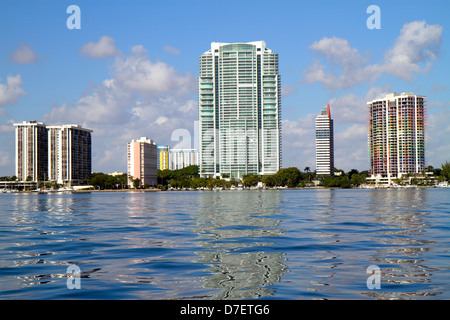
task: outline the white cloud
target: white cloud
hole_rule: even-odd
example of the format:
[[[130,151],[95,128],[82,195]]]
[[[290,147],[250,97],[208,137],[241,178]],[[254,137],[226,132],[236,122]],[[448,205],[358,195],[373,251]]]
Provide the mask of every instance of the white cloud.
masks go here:
[[[442,26],[436,25],[428,25],[423,21],[414,21],[404,25],[392,48],[388,49],[380,63],[370,65],[368,59],[359,53],[358,49],[351,47],[347,40],[335,37],[329,38],[325,37],[319,41],[315,42],[308,48],[327,60],[331,71],[326,72],[326,67],[318,60],[314,60],[311,66],[307,67],[302,73],[302,82],[311,84],[317,82],[321,83],[327,90],[342,89],[348,89],[358,84],[366,82],[373,82],[385,73],[392,74],[403,80],[411,80],[415,74],[428,71],[431,67],[431,62],[438,58],[442,40]]]
[[[393,47],[385,55],[385,63],[379,67],[381,71],[391,73],[404,80],[410,80],[414,73],[424,72],[428,70],[431,66],[430,62],[437,59],[439,54],[440,48],[442,41],[442,35],[443,27],[439,25],[427,25],[425,21],[414,21],[404,25]],[[422,63],[426,63],[424,67],[420,67]]]
[[[167,45],[163,48],[166,52],[176,55],[180,55],[181,53],[182,52],[178,49],[172,46],[168,45]]]
[[[121,52],[116,48],[114,39],[110,37],[105,35],[100,38],[98,42],[90,42],[84,45],[79,51],[80,54],[94,58],[103,58],[115,56]]]
[[[340,132],[336,132],[334,141],[335,159],[335,167],[343,169],[348,172],[351,169],[364,170],[368,170],[368,156],[367,133],[367,124],[354,123]]]
[[[296,120],[282,120],[282,129],[283,145],[282,149],[283,155],[283,161],[282,165],[284,168],[293,166],[302,170],[307,166],[314,168],[315,166],[315,114],[309,114]]]
[[[174,92],[182,94],[188,91],[195,90],[195,78],[189,73],[183,76],[178,75],[176,70],[172,67],[161,61],[153,62],[148,58],[147,51],[142,45],[132,47],[132,53],[124,59],[116,59],[114,66],[115,68],[114,77],[120,87],[131,90],[135,90],[141,94],[146,95],[152,95],[167,92]]]
[[[326,89],[347,89],[358,83],[364,82],[372,78],[373,76],[367,66],[367,59],[360,54],[357,49],[351,47],[347,40],[335,37],[329,38],[325,38],[315,42],[308,48],[326,58],[330,65],[331,69],[336,70],[340,70],[340,74],[335,74],[331,72],[326,73],[324,65],[321,65],[319,60],[315,60],[311,66],[305,69],[302,73],[304,82],[309,83],[321,82]]]
[[[281,89],[281,93],[282,97],[286,97],[292,94],[293,93],[297,92],[297,88],[293,85],[289,84],[282,84]]]
[[[192,113],[197,111],[198,105],[197,101],[193,100],[190,100],[186,102],[187,103],[183,105],[178,108],[178,110],[184,113]]]
[[[368,110],[367,102],[384,96],[391,91],[391,85],[386,85],[382,87],[371,87],[365,96],[361,97],[353,93],[346,94],[336,98],[331,99],[329,103],[331,111],[331,115],[335,122],[339,124],[358,123],[366,123]]]
[[[0,167],[9,167],[11,164],[11,157],[10,153],[2,150],[0,150]]]
[[[59,106],[54,106],[50,113],[44,116],[43,121],[47,123],[76,123],[93,130],[93,171],[126,171],[126,144],[129,140],[145,136],[159,143],[170,144],[171,133],[178,128],[187,128],[193,132],[194,121],[197,117],[197,102],[191,98],[196,92],[196,79],[189,73],[181,74],[172,66],[160,61],[155,62],[150,59],[145,48],[141,46],[134,46],[129,54],[117,56],[111,66],[111,77],[106,79],[100,84],[90,86],[87,94],[83,96],[73,105],[63,104]]]
[[[167,122],[168,120],[168,118],[164,116],[162,116],[158,117],[155,121],[155,122],[157,125],[161,125]]]
[[[15,133],[15,130],[13,124],[16,123],[13,119],[11,119],[4,122],[0,123],[0,133],[6,135],[10,135]]]
[[[6,80],[6,84],[2,84],[2,80],[0,77],[0,114],[1,116],[4,112],[3,106],[4,107],[9,105],[13,105],[17,103],[20,96],[27,94],[22,87],[21,87],[23,83],[21,75],[17,74],[16,76],[8,75]]]
[[[450,119],[450,110],[441,110],[443,111],[436,112],[428,116],[428,129],[426,135],[427,144],[426,145],[426,155],[427,163],[437,168],[441,166],[445,161],[450,161],[450,144],[448,143],[450,134],[450,122],[447,120]]]
[[[34,53],[33,48],[29,45],[22,43],[20,43],[15,51],[11,53],[10,57],[10,61],[15,63],[24,64],[28,64],[33,63],[38,61],[38,56]]]

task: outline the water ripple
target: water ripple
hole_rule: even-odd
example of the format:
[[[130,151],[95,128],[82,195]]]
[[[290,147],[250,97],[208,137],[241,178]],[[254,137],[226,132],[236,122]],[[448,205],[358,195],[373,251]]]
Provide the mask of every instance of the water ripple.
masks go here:
[[[448,190],[416,189],[412,190],[278,190],[254,191],[58,194],[39,195],[25,194],[0,194],[0,299],[256,299],[260,298],[297,299],[450,299],[449,240]],[[366,285],[368,265],[378,265],[381,271],[381,289],[370,290]],[[77,265],[81,271],[81,290],[69,290],[66,283],[70,275],[66,267]]]

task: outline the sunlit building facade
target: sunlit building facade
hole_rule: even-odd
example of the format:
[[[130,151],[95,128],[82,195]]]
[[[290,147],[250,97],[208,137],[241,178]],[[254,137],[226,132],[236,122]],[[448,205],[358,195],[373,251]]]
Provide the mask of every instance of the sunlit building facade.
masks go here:
[[[165,170],[169,169],[169,164],[170,166],[169,159],[169,153],[170,147],[167,145],[157,144],[157,169],[161,170]]]
[[[267,48],[264,40],[246,43],[220,43],[212,42],[210,50],[201,55],[199,61],[200,66],[198,83],[199,105],[199,156],[200,176],[205,177],[228,177],[240,179],[247,174],[274,174],[279,170],[281,163],[281,93],[280,76],[278,72],[278,54]]]
[[[41,122],[33,121],[25,122],[14,124],[16,132],[16,175],[19,181],[44,181],[53,182],[67,186],[78,185],[82,184],[90,179],[91,171],[91,134],[93,131],[74,124],[70,125],[52,126],[48,126]]]
[[[369,111],[368,116],[368,139],[371,179],[377,182],[391,184],[393,179],[401,178],[405,174],[418,174],[425,170],[426,166],[425,153],[426,109],[425,96],[416,95],[412,93],[405,92],[400,94],[394,93],[388,94],[384,98],[378,99],[368,102]]]
[[[24,121],[23,122],[14,124],[15,130],[15,165],[16,170],[15,175],[19,181],[41,181],[48,178],[48,142],[47,129],[45,124],[41,122],[33,121],[28,122]]]
[[[147,185],[152,186],[157,186],[157,145],[152,140],[142,136],[141,139],[133,140],[127,144],[127,179],[130,187],[134,187],[133,180],[138,178],[141,186]]]
[[[331,118],[330,107],[328,103],[327,106],[321,109],[320,114],[316,118],[316,175],[325,175],[334,176],[334,144],[333,121]]]
[[[48,134],[48,180],[56,183],[70,186],[82,184],[90,179],[92,170],[91,166],[92,162],[91,149],[92,144],[91,139],[92,130],[84,128],[78,125],[62,125],[60,126],[47,126]]]

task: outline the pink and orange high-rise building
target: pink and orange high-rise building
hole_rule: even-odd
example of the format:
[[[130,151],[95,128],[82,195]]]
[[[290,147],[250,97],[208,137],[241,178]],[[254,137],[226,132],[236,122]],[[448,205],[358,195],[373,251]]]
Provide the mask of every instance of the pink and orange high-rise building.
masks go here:
[[[134,179],[139,179],[141,185],[157,186],[157,144],[144,136],[139,139],[128,142],[127,148],[128,170],[127,168],[128,184],[132,188]]]

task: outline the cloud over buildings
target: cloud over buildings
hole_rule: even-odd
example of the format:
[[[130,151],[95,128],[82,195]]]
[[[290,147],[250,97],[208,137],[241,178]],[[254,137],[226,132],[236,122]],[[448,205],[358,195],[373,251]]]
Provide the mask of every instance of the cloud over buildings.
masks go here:
[[[302,82],[310,84],[318,82],[322,84],[325,89],[330,90],[340,89],[345,90],[365,82],[374,83],[382,74],[391,74],[403,80],[411,80],[415,74],[429,71],[432,62],[438,58],[442,41],[442,25],[429,25],[424,21],[414,21],[404,24],[393,46],[387,50],[380,63],[369,64],[369,59],[356,48],[351,47],[350,43],[345,39],[334,37],[330,38],[325,37],[309,46],[308,48],[327,61],[330,71],[327,72],[327,67],[318,59],[314,60],[311,65],[302,72]]]
[[[73,105],[65,104],[54,106],[52,110],[42,118],[44,122],[53,123],[77,123],[94,130],[93,139],[93,159],[94,171],[99,165],[102,170],[126,170],[126,143],[130,140],[144,135],[160,143],[169,144],[172,131],[178,128],[185,128],[193,131],[193,125],[197,115],[195,96],[196,90],[196,79],[191,73],[182,74],[172,66],[162,61],[154,61],[149,57],[148,52],[141,44],[132,47],[128,54],[121,53],[117,55],[110,66],[111,76],[100,83],[88,86],[88,93],[84,95]],[[85,53],[95,57],[106,57],[107,53],[118,52],[117,48],[111,49],[115,39],[108,38],[85,48]],[[119,157],[111,157],[111,152]]]
[[[112,57],[118,54],[119,52],[115,45],[115,40],[111,37],[105,35],[100,38],[98,42],[90,42],[84,45],[79,51],[80,54],[93,58],[101,58]]]
[[[416,75],[430,71],[434,62],[440,57],[443,27],[439,25],[429,25],[424,21],[415,21],[404,24],[392,46],[387,48],[378,63],[371,62],[367,53],[361,53],[358,48],[352,47],[348,40],[337,37],[325,37],[311,44],[308,48],[318,56],[308,67],[303,70],[300,82],[304,84],[319,83],[334,96],[337,89],[345,93],[329,100],[335,129],[335,166],[348,170],[354,167],[360,169],[367,168],[368,161],[367,148],[367,102],[383,96],[387,93],[397,89],[390,84],[377,86],[377,81],[382,75],[389,74],[402,81],[412,81]],[[306,119],[310,120],[311,114],[297,121],[287,122],[283,129],[287,132],[282,141],[287,145],[293,147],[300,142],[293,142],[303,140],[302,145],[306,144],[308,148],[316,148],[309,141],[314,138],[314,127],[301,125]],[[439,117],[430,114],[430,136],[438,133],[433,128],[438,127]],[[362,84],[369,86],[364,93],[359,95],[353,92],[344,92]],[[302,151],[301,156],[310,163],[313,158]],[[431,144],[429,155],[438,156],[433,149],[439,147]],[[439,105],[438,101],[433,105]]]
[[[5,112],[4,107],[13,105],[17,103],[20,96],[26,94],[25,90],[22,87],[23,82],[20,74],[14,75],[8,75],[6,79],[6,83],[4,83],[0,77],[0,116]]]

